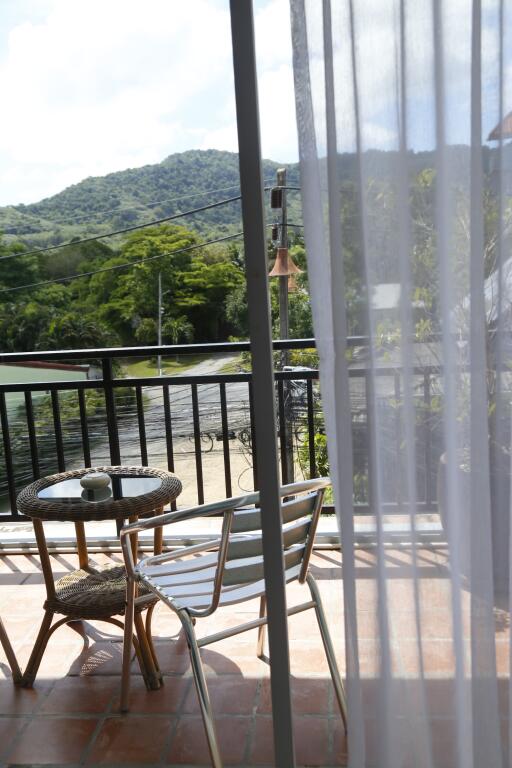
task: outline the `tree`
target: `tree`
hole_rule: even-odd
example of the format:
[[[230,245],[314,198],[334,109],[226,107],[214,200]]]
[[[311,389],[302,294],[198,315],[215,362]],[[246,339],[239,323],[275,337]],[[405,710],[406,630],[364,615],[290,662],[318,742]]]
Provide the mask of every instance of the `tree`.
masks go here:
[[[158,337],[156,321],[152,318],[146,318],[141,319],[135,330],[135,339],[141,344],[145,346],[149,346],[157,344],[157,339]]]
[[[184,315],[181,315],[173,318],[169,318],[163,323],[162,332],[164,343],[170,343],[174,345],[184,342],[190,343],[193,339],[194,335],[194,328]]]
[[[51,321],[46,331],[41,336],[37,348],[48,349],[84,349],[116,345],[118,339],[107,326],[91,317],[85,316],[78,312],[71,311]]]

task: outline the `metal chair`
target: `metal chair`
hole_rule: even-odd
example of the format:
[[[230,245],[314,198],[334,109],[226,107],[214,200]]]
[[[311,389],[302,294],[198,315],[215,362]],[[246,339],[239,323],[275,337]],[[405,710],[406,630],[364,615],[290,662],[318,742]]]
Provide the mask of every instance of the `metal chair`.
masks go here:
[[[18,663],[12,646],[0,616],[0,645],[3,647],[5,655],[11,669],[14,684],[19,684],[22,678],[22,674]]]
[[[208,644],[251,629],[258,629],[257,655],[262,658],[265,626],[267,622],[262,547],[261,516],[265,512],[259,508],[259,493],[170,513],[126,526],[121,530],[121,540],[127,575],[127,599],[121,699],[121,710],[125,713],[129,709],[130,654],[133,618],[137,605],[139,588],[150,590],[176,613],[181,621],[190,653],[193,673],[213,766],[218,768],[222,766],[208,691],[199,649]],[[286,582],[298,581],[308,585],[312,599],[288,609],[289,616],[311,608],[315,610],[343,721],[346,729],[346,704],[344,690],[317,585],[308,568],[325,490],[331,483],[327,478],[289,484],[281,489],[283,533],[283,548]],[[222,533],[217,539],[147,558],[135,565],[130,537],[146,530],[177,521],[186,520],[223,513]],[[197,640],[194,626],[197,619],[209,616],[220,607],[231,606],[260,596],[260,618]]]

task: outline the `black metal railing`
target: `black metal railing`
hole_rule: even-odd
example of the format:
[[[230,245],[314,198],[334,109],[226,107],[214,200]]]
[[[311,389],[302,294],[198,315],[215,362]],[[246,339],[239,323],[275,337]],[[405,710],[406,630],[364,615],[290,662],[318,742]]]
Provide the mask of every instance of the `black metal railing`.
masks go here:
[[[16,495],[23,486],[39,476],[80,466],[95,466],[107,463],[165,466],[186,480],[183,499],[193,504],[212,500],[212,493],[229,496],[258,487],[258,470],[254,457],[254,426],[251,372],[124,378],[116,374],[119,359],[141,357],[234,354],[251,351],[249,342],[133,348],[59,351],[0,355],[0,365],[41,361],[74,362],[92,361],[101,371],[101,379],[0,384],[0,515],[0,520],[17,520]],[[371,380],[366,366],[356,360],[350,368],[355,500],[360,512],[371,511],[374,474],[369,450],[373,419],[380,419],[379,434],[385,434],[384,468],[381,492],[388,512],[404,512],[402,467],[404,463],[401,404],[402,376],[395,365],[377,369],[376,397],[370,392]],[[328,470],[317,370],[275,371],[280,459],[283,484],[290,481],[287,451],[293,450],[295,474],[314,477]],[[416,430],[417,450],[421,458],[418,471],[419,509],[434,510],[436,506],[435,471],[441,447],[431,396],[440,376],[437,366],[424,366],[414,369],[418,421]],[[316,344],[313,339],[274,342],[275,350],[313,349]],[[357,348],[361,341],[351,338],[351,345]],[[10,402],[17,395],[18,405]]]

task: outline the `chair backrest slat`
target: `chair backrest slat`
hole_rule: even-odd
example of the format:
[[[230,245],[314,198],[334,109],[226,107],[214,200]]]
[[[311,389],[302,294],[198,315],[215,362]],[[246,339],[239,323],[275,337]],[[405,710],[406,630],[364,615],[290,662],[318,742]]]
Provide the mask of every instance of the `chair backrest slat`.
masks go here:
[[[264,578],[264,570],[263,556],[258,556],[253,558],[246,558],[228,563],[225,568],[223,579],[223,586],[232,586],[250,583]],[[303,544],[289,549],[284,556],[285,570],[301,563],[304,555],[305,545]]]
[[[291,522],[305,516],[312,514],[317,497],[317,493],[313,493],[291,500],[283,502],[281,506],[282,512],[282,520],[284,524]],[[235,509],[231,530],[232,534],[261,530],[261,511],[259,508]]]
[[[230,541],[227,559],[228,561],[247,557],[252,557],[263,553],[263,543],[261,534],[252,534],[240,539],[237,537],[234,541]],[[306,518],[285,526],[283,530],[283,543],[285,549],[293,544],[306,541],[310,525],[310,519]]]

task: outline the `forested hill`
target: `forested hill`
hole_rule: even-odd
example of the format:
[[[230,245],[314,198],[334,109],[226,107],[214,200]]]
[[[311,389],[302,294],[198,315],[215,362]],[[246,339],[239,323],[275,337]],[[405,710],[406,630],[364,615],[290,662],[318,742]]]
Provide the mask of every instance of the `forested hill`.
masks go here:
[[[239,178],[238,157],[236,153],[214,150],[193,150],[171,155],[160,163],[109,174],[103,177],[91,177],[35,204],[0,207],[0,229],[9,241],[15,239],[29,245],[41,246],[65,242],[77,237],[110,231],[150,221],[239,195]],[[235,202],[177,221],[191,229],[208,236],[225,234],[240,229],[240,203]],[[264,159],[263,166],[265,183],[274,184],[276,171],[282,164]],[[289,195],[290,221],[299,216],[299,194],[295,193]],[[298,165],[287,165],[289,185],[298,185]]]

